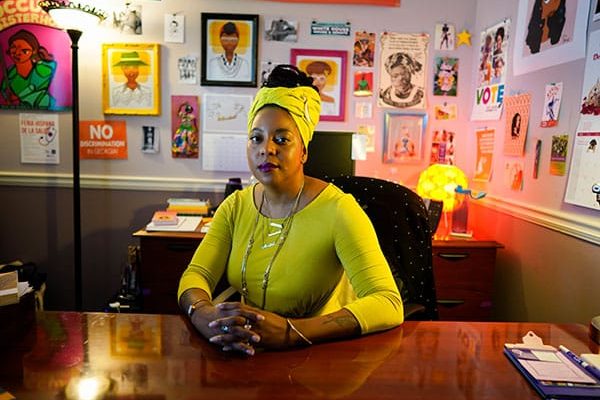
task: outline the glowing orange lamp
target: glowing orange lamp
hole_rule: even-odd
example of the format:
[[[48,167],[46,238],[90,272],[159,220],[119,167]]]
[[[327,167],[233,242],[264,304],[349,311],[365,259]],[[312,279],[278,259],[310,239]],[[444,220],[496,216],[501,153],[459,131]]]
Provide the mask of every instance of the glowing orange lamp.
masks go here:
[[[465,199],[465,195],[457,195],[456,190],[457,186],[461,186],[464,190],[468,188],[468,181],[464,172],[454,165],[438,164],[432,164],[420,174],[417,186],[417,193],[423,198],[427,198],[440,201],[443,201],[443,215],[444,223],[439,225],[435,235],[436,238],[444,238],[449,234],[450,226],[448,219],[448,214],[458,208]]]

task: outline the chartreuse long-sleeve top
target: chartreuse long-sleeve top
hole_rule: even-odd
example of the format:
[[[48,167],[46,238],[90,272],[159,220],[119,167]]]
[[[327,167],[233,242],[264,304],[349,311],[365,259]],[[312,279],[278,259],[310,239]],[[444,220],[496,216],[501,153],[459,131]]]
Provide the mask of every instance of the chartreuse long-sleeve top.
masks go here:
[[[278,231],[286,229],[277,225],[291,223],[284,218],[272,219],[260,214],[255,228],[258,208],[253,199],[254,185],[228,196],[216,212],[209,231],[200,244],[180,281],[178,296],[190,288],[200,288],[211,294],[224,272],[230,284],[241,293],[242,283],[242,261],[252,234],[256,239],[247,258],[246,277],[248,289],[247,304],[262,308],[264,300],[264,309],[286,317],[302,318],[326,314],[345,308],[355,316],[359,323],[363,334],[397,326],[403,322],[403,307],[401,298],[379,244],[370,220],[352,196],[329,184],[315,199],[294,215],[288,235],[273,263],[265,294],[262,287],[263,275],[277,247]]]

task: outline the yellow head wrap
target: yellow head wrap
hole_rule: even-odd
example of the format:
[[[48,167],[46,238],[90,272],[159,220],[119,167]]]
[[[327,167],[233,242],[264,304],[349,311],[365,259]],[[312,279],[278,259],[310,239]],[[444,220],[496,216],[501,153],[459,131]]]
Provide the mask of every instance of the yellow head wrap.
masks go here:
[[[288,111],[297,126],[301,136],[304,146],[307,147],[313,135],[315,127],[319,120],[320,110],[320,97],[316,90],[310,87],[305,86],[293,87],[295,88],[279,87],[262,87],[257,93],[248,113],[248,131],[252,130],[252,125],[258,111],[267,105],[276,105]]]

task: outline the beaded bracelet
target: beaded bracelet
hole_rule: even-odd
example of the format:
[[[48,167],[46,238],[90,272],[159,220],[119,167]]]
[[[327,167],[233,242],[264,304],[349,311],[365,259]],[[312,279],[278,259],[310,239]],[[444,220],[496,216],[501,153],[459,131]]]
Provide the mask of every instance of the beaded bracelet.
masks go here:
[[[302,339],[309,345],[311,345],[313,344],[311,340],[310,340],[302,333],[295,327],[289,318],[286,318],[287,323],[292,330]]]

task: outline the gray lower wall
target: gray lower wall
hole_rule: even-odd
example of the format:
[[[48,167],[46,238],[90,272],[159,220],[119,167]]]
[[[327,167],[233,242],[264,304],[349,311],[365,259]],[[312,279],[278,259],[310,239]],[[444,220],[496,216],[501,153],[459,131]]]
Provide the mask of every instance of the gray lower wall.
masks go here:
[[[45,307],[52,310],[74,309],[72,190],[62,188],[36,188],[0,186],[1,207],[6,211],[0,213],[0,264],[19,259],[36,263],[39,270],[48,274]],[[83,286],[83,310],[99,311],[103,309],[106,302],[119,288],[121,272],[127,260],[127,245],[140,243],[131,234],[143,227],[150,219],[154,211],[165,208],[167,197],[192,197],[209,198],[214,205],[222,200],[222,194],[206,193],[162,192],[117,190],[84,189],[81,193],[81,207]]]

